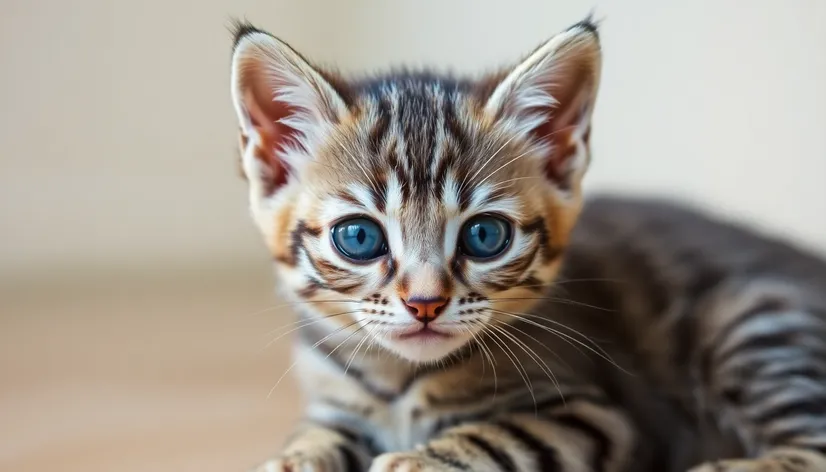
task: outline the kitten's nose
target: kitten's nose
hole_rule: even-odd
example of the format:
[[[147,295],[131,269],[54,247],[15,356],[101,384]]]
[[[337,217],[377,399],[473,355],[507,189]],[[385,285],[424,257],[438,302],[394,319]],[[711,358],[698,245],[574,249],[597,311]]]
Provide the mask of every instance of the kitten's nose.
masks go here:
[[[413,298],[406,300],[402,299],[409,313],[417,320],[425,324],[436,319],[444,310],[450,299],[440,298]]]

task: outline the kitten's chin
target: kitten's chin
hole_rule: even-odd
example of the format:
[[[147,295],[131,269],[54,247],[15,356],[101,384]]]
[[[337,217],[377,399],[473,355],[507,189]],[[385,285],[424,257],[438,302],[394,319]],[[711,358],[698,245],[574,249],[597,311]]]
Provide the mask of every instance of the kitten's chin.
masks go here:
[[[385,347],[393,351],[402,357],[414,362],[425,363],[436,362],[448,356],[464,346],[469,340],[468,334],[460,333],[443,334],[431,333],[422,333],[412,336],[402,336],[394,337],[385,341]]]

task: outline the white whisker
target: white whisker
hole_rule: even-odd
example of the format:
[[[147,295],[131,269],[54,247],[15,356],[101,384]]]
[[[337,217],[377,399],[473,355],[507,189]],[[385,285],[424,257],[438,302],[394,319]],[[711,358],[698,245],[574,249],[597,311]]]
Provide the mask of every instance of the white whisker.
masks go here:
[[[512,141],[517,137],[514,135],[498,148],[469,179],[468,180],[467,175],[463,180],[459,188],[460,192],[463,189],[468,181],[471,181],[476,178],[481,171],[484,170],[487,165]]]
[[[358,323],[360,321],[356,320],[334,331],[315,343],[310,349],[315,349],[323,343],[337,334],[342,331]],[[298,359],[290,365],[277,381],[275,385],[271,388],[267,396],[268,400],[272,394],[281,382],[288,374],[298,363]],[[354,331],[358,333],[358,330]]]
[[[518,155],[501,166],[489,174],[481,181],[477,184],[480,186],[490,178],[498,172],[517,160],[533,152],[533,149],[530,149]]]

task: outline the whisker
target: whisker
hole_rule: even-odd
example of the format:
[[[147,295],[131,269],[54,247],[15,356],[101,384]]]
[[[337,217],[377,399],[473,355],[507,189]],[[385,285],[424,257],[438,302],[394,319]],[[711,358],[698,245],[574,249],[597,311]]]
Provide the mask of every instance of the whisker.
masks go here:
[[[373,335],[364,353],[362,358],[366,357],[372,347],[377,346],[376,340],[377,342],[379,335],[383,332],[377,327],[378,328],[371,331],[373,331]],[[376,348],[379,349],[379,347]]]
[[[358,300],[351,300],[308,300],[291,302],[287,302],[282,304],[276,305],[243,316],[250,316],[252,317],[260,315],[276,309],[308,304],[313,304],[320,303],[318,304],[333,303],[362,303]]]
[[[576,306],[579,306],[594,309],[607,312],[617,312],[613,309],[607,308],[567,299],[555,297],[505,297],[503,298],[492,298],[487,300],[491,302],[504,301],[515,301],[538,300],[548,301]]]
[[[513,288],[524,288],[547,287],[560,287],[567,284],[572,283],[595,282],[600,282],[623,283],[626,281],[622,279],[610,278],[582,278],[578,279],[562,279],[553,281],[548,283],[525,285],[520,285]]]
[[[319,318],[309,320],[303,319],[277,328],[265,334],[269,335],[279,330],[298,324],[301,324],[279,335],[272,340],[268,342],[264,349],[269,348],[274,343],[285,336],[311,325],[319,323],[331,318],[356,313],[363,311],[362,309],[350,311],[327,315],[325,315]]]
[[[375,321],[371,320],[366,323],[366,324],[361,326],[348,336],[325,356],[326,360],[351,338],[358,333],[367,326],[368,326]]]
[[[517,160],[529,154],[535,150],[530,149],[518,155],[501,166],[492,172],[490,174],[477,184],[477,186],[480,186],[486,181],[498,172]]]
[[[373,190],[378,191],[379,187],[356,156],[354,156],[338,138],[338,137],[333,134],[334,139],[341,148],[360,169],[370,184]]]
[[[562,279],[554,283],[560,285],[569,283],[580,282],[607,282],[622,283],[626,281],[624,279],[610,278],[581,278],[577,279]]]
[[[519,318],[523,321],[527,323],[538,327],[560,338],[561,340],[569,345],[584,357],[590,362],[594,361],[576,344],[570,341],[568,335],[552,328],[539,324],[536,322],[527,319]],[[500,314],[509,315],[511,314],[505,312],[501,312]],[[495,310],[491,310],[492,312],[497,313]],[[541,319],[543,318],[537,316],[536,318]],[[523,315],[523,316],[527,317],[527,314]],[[581,335],[581,333],[577,332],[576,333]]]
[[[513,317],[540,328],[548,332],[569,340],[587,349],[625,373],[633,376],[633,374],[624,369],[617,363],[598,345],[589,339],[590,342],[600,350],[598,350],[584,343],[578,339],[568,334],[541,324],[527,318],[530,316],[537,316],[527,313],[512,313],[499,310],[489,309],[490,311],[507,316]],[[541,319],[552,321],[545,318],[538,317]]]
[[[596,348],[607,355],[603,348],[592,338],[574,328],[563,323],[547,317],[538,315],[534,313],[519,313],[503,311],[489,308],[492,311],[500,311],[506,314],[517,315],[532,318],[546,322],[570,331],[588,341]]]
[[[478,175],[508,144],[516,138],[516,134],[510,138],[491,155],[476,172],[472,177],[463,179],[462,183],[459,188],[460,190],[464,189],[466,183],[475,179]]]
[[[312,345],[311,350],[315,349],[323,343],[337,334],[342,331],[360,322],[356,320],[330,333]],[[288,374],[298,363],[300,361],[296,360],[286,370],[277,381],[275,385],[271,388],[267,396],[268,400],[272,394],[281,382]]]
[[[509,333],[501,326],[491,325],[491,328],[495,329],[515,343],[519,347],[532,359],[551,381],[559,393],[564,403],[564,395],[561,389],[561,385],[546,362],[529,346],[523,341],[511,333]],[[507,324],[500,321],[503,326],[508,326]],[[535,405],[535,414],[539,415],[537,410],[536,412],[536,403]]]
[[[514,329],[534,341],[545,349],[550,354],[560,363],[569,370],[572,370],[570,364],[565,361],[560,355],[555,352],[548,346],[537,338],[526,331],[512,324],[506,323],[500,320],[494,318],[492,319],[496,321],[502,323],[511,328]]]
[[[521,318],[525,321],[531,323],[539,323],[535,321],[529,320],[527,318],[532,318],[552,324],[568,330],[591,343],[594,347],[607,356],[607,354],[599,344],[588,336],[581,332],[565,324],[549,318],[532,313],[521,313],[511,312],[489,308],[490,311],[511,316],[516,316]],[[571,335],[544,325],[540,325],[544,328],[550,330],[556,334],[568,336],[573,336]]]
[[[512,183],[513,182],[523,180],[531,180],[544,179],[544,177],[530,176],[525,177],[518,177],[509,179],[496,183],[496,185],[492,186],[491,190],[494,191],[504,188],[506,188],[504,184]]]
[[[371,333],[368,329],[368,334],[362,338],[359,342],[345,365],[344,373],[345,377],[347,373],[351,364],[355,358],[362,345],[369,339]],[[372,320],[367,322],[364,326],[365,329],[369,327],[373,322]]]
[[[494,392],[492,400],[495,400],[498,390],[498,379],[495,365],[496,363],[493,355],[490,349],[487,345],[482,337],[476,333],[474,333],[469,327],[467,329],[471,336],[471,338],[479,347],[484,356],[487,360],[491,367],[494,378]],[[473,321],[477,321],[480,328],[484,328],[484,323],[477,320]],[[483,362],[483,369],[485,364]]]
[[[309,161],[317,164],[340,173],[346,173],[347,171],[348,170],[326,163],[324,163],[318,160],[305,155],[303,158]]]
[[[501,348],[503,352],[513,365],[528,388],[536,408],[537,403],[532,384],[529,379],[527,372],[521,364],[521,362],[517,362],[518,358],[513,352],[494,330],[486,329],[487,332],[492,335],[491,340]],[[488,325],[487,328],[492,328],[494,325]]]

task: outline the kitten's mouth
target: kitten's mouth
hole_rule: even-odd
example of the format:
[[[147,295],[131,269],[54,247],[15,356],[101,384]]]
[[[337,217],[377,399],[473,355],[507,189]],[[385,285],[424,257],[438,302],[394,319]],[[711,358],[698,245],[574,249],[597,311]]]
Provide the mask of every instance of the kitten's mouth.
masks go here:
[[[403,340],[420,340],[422,341],[451,338],[450,334],[435,330],[425,325],[424,327],[418,328],[412,331],[408,331],[397,335],[397,338]]]

